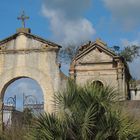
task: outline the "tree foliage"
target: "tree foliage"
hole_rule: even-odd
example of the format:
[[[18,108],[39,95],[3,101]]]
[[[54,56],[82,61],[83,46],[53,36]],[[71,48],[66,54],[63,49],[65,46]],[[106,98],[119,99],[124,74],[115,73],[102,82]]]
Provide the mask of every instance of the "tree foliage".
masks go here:
[[[122,113],[117,104],[116,99],[116,91],[109,87],[99,87],[88,84],[83,87],[78,87],[75,83],[70,81],[67,86],[67,87],[63,92],[59,92],[55,97],[55,101],[56,105],[55,109],[56,113],[54,114],[50,114],[46,113],[41,115],[38,119],[36,124],[30,136],[31,140],[55,140],[53,139],[60,140],[101,140],[129,140],[140,139],[139,129],[137,129],[133,120],[128,117]]]
[[[118,54],[118,55],[123,57],[127,62],[131,62],[136,58],[140,56],[139,52],[140,46],[135,45],[131,45],[131,46],[124,47],[124,49],[120,50],[120,47],[118,46],[114,46],[110,49],[113,51]],[[79,48],[79,47],[73,45],[69,45],[69,46],[61,50],[60,49],[59,57],[60,61],[63,61],[61,62],[65,61],[65,63],[70,63],[70,62],[74,57],[77,53]]]
[[[34,117],[31,109],[27,108],[26,107],[23,111],[23,117],[22,124],[25,125],[31,126],[30,125],[32,124]]]
[[[60,50],[59,57],[59,59],[61,62],[70,63],[70,62],[75,56],[77,52],[78,48],[78,46],[73,45],[69,45],[69,46],[64,48]]]
[[[125,47],[124,50],[122,50],[119,54],[119,55],[124,57],[124,59],[128,62],[132,62],[135,58],[140,56],[139,52],[140,46],[133,45],[131,46]]]

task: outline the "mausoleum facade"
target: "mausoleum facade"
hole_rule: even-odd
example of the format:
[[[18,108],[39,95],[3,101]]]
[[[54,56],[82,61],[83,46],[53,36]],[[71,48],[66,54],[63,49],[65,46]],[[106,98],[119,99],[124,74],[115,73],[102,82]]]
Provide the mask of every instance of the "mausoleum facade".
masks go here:
[[[70,75],[76,82],[77,83],[81,85],[85,84],[87,82],[96,83],[105,86],[109,86],[113,87],[118,91],[119,95],[118,94],[119,100],[124,100],[128,98],[129,87],[129,83],[128,83],[131,77],[129,71],[128,67],[124,59],[116,54],[107,47],[107,43],[106,45],[102,40],[98,39],[94,42],[89,42],[86,44],[80,47],[75,57],[72,61],[70,68]]]

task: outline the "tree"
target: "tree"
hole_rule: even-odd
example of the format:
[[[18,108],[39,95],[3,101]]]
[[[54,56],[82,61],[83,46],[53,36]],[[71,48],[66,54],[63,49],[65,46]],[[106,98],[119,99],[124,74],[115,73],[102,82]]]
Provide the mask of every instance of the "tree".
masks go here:
[[[111,48],[109,48],[120,56],[122,56],[127,62],[131,62],[136,58],[140,56],[139,52],[140,46],[135,45],[131,45],[131,46],[124,47],[123,51],[122,49],[121,51],[119,46],[114,46]],[[77,53],[79,48],[78,46],[70,45],[69,46],[61,50],[59,54],[59,58],[61,61],[65,61],[66,63],[70,63],[71,61]]]
[[[73,45],[69,45],[69,46],[64,48],[60,50],[59,57],[59,59],[61,62],[70,63],[70,62],[75,56],[78,50],[78,46]]]
[[[135,123],[125,115],[123,115],[117,104],[116,99],[116,91],[109,87],[99,87],[88,84],[83,87],[77,86],[75,82],[69,81],[67,88],[63,92],[59,92],[55,97],[56,109],[56,114],[49,114],[45,113],[38,118],[35,128],[30,135],[33,140],[55,140],[53,139],[60,140],[116,140],[123,140],[127,139],[129,140],[136,139],[140,138],[139,130],[135,128]]]
[[[28,108],[25,108],[23,111],[23,120],[22,121],[23,125],[25,125],[28,126],[26,125],[30,126],[31,125],[34,118],[33,115],[32,110]]]
[[[127,62],[131,62],[136,58],[140,56],[139,53],[140,46],[132,45],[133,46],[128,46],[123,49],[123,50],[119,52],[119,55],[123,57]]]

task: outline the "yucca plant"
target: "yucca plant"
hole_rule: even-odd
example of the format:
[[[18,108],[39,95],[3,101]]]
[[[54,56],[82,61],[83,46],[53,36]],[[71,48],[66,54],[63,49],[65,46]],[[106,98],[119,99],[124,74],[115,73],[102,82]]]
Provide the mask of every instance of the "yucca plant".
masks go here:
[[[55,95],[55,114],[46,114],[48,113],[43,114],[39,117],[35,126],[34,131],[31,135],[33,140],[95,140],[131,140],[136,139],[136,140],[140,139],[139,132],[135,127],[134,122],[122,113],[120,109],[119,105],[117,105],[116,97],[117,92],[112,89],[114,88],[108,87],[101,87],[89,84],[89,83],[83,87],[77,86],[74,81],[69,81],[65,90]]]

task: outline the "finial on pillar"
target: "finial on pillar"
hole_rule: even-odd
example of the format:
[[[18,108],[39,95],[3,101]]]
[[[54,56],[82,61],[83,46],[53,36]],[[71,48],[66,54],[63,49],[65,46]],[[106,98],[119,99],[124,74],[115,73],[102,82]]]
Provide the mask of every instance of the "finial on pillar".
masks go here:
[[[17,29],[17,33],[22,32],[27,33],[31,33],[31,30],[29,28],[25,28],[25,20],[28,20],[29,18],[30,17],[26,16],[24,10],[19,18],[18,16],[17,18],[19,21],[20,19],[22,23],[22,27]]]
[[[26,16],[24,10],[19,18],[18,16],[17,19],[22,21],[22,28],[25,28],[25,20],[28,20],[29,18],[30,17]]]

